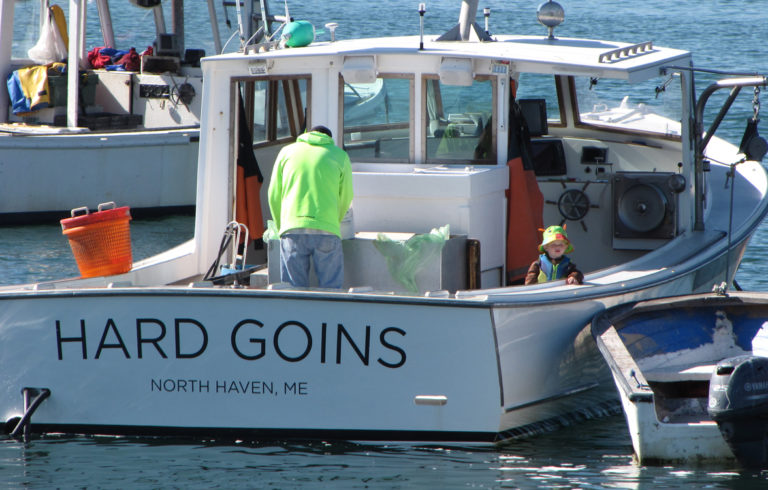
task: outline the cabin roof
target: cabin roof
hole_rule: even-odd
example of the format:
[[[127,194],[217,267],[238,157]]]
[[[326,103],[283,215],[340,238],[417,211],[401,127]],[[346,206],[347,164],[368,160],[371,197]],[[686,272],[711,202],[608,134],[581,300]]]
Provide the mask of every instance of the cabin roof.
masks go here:
[[[281,49],[258,54],[244,55],[250,59],[334,56],[391,55],[466,57],[510,62],[513,71],[624,79],[635,83],[658,75],[661,68],[669,66],[691,66],[691,54],[687,51],[656,46],[651,43],[632,44],[599,40],[568,38],[549,39],[535,36],[497,36],[495,42],[477,42],[435,41],[435,36],[425,37],[423,50],[419,49],[420,40],[418,36],[367,38],[329,42],[315,42],[306,47]],[[224,59],[243,58],[243,53],[233,53],[215,57]],[[412,59],[404,66],[413,67]]]

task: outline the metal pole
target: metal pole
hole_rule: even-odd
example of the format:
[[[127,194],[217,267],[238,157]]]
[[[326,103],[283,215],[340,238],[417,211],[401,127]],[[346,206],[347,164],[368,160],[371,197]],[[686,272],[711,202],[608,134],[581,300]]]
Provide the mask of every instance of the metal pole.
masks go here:
[[[167,31],[162,4],[158,4],[157,6],[152,9],[154,16],[156,31],[156,35],[159,39],[160,34],[165,34]]]
[[[104,43],[105,47],[115,48],[114,34],[109,7],[107,0],[97,0],[97,5],[101,28]]]
[[[13,27],[15,0],[1,0],[0,7],[0,73],[5,81],[11,70]],[[8,110],[8,96],[4,96],[0,98],[0,122],[7,122]]]
[[[68,77],[67,82],[67,127],[74,128],[78,126],[79,86],[79,77],[80,41],[81,35],[84,25],[81,24],[82,16],[80,10],[85,7],[82,0],[70,0],[69,5],[69,35],[68,58],[67,73]]]
[[[703,137],[703,147],[706,148],[706,147],[725,116],[731,107],[735,99],[741,91],[741,87],[733,87],[731,91],[726,101],[725,101],[718,114]]]
[[[425,3],[420,3],[418,7],[418,11],[420,16],[420,45],[419,49],[422,50],[424,49],[423,37],[424,33],[424,16],[426,9]]]
[[[471,28],[475,21],[479,0],[463,0],[460,12],[459,23],[460,40],[464,41],[468,41],[470,36]]]
[[[267,0],[260,0],[261,16],[261,20],[264,31],[264,38],[269,39],[271,35],[268,8],[267,4]],[[286,19],[286,23],[290,20]]]
[[[704,90],[696,103],[694,119],[695,149],[695,215],[694,230],[700,231],[704,230],[704,222],[703,218],[704,214],[703,192],[704,184],[703,180],[704,164],[704,151],[713,133],[704,136],[703,124],[704,110],[710,96],[716,91],[725,88],[764,86],[768,85],[768,79],[763,76],[755,76],[757,77],[735,78],[721,80],[711,84]]]
[[[218,23],[216,11],[215,6],[213,2],[215,0],[207,0],[208,7],[209,13],[209,17],[211,24],[214,43],[216,54],[221,54],[222,50],[222,45],[220,36]]]
[[[177,38],[179,50],[179,55],[183,60],[185,50],[184,35],[184,0],[172,0],[172,18],[173,32]]]
[[[80,35],[78,41],[78,55],[77,62],[79,69],[86,69],[90,67],[89,63],[87,61],[86,38],[87,15],[88,7],[87,0],[82,0],[80,4],[79,15]],[[79,84],[78,86],[78,95],[79,93]]]
[[[243,33],[243,37],[240,41],[243,43],[250,39],[253,34],[255,29],[253,19],[253,0],[243,0],[242,19],[243,27],[242,25]],[[236,0],[234,1],[238,2],[241,0]],[[241,46],[242,49],[244,46]]]

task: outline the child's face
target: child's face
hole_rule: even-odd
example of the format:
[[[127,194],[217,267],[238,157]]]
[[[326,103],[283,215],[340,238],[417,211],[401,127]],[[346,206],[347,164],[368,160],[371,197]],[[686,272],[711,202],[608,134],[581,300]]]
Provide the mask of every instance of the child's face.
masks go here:
[[[551,242],[543,247],[547,253],[550,258],[554,259],[558,259],[563,256],[567,247],[566,241],[561,240],[556,240]]]

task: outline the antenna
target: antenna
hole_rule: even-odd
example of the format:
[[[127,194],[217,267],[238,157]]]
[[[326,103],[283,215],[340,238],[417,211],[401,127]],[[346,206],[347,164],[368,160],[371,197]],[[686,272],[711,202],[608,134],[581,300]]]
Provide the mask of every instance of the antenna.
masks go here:
[[[424,33],[424,16],[426,9],[425,3],[419,3],[418,10],[420,17],[420,44],[419,51],[424,49],[423,37]]]
[[[330,40],[331,42],[335,42],[335,31],[338,26],[338,23],[334,22],[330,22],[325,24],[325,27],[329,29],[330,33]]]
[[[235,1],[237,19],[238,25],[238,31],[240,39],[241,45],[243,49],[245,40],[244,37],[244,31],[241,11],[240,6],[240,0]]]

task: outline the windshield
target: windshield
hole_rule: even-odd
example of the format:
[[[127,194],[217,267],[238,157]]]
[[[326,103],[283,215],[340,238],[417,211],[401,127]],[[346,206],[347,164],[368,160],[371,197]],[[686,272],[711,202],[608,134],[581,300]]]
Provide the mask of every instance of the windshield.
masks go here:
[[[446,85],[435,79],[426,79],[426,158],[428,162],[450,163],[455,161],[496,164],[494,126],[492,122],[495,94],[494,85],[491,79],[475,78],[469,86]]]
[[[358,162],[409,162],[412,146],[410,125],[411,117],[411,78],[379,77],[371,83],[343,83],[343,145],[352,160]]]
[[[562,125],[561,112],[556,85],[557,80],[555,76],[549,75],[530,73],[520,73],[516,82],[515,98],[520,103],[529,100],[543,100],[544,105],[546,112],[548,126],[555,126]]]
[[[599,79],[587,77],[575,77],[573,81],[578,105],[579,122],[584,125],[603,127],[609,129],[638,131],[646,133],[658,133],[668,137],[679,137],[681,133],[681,85],[679,76],[675,75],[660,77],[637,84],[629,84],[623,81],[611,79]]]

